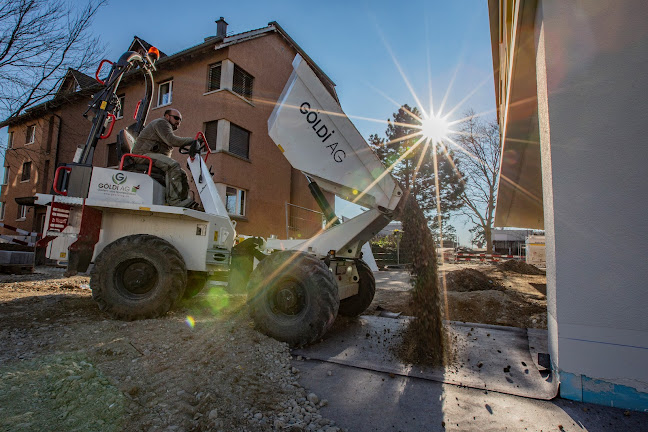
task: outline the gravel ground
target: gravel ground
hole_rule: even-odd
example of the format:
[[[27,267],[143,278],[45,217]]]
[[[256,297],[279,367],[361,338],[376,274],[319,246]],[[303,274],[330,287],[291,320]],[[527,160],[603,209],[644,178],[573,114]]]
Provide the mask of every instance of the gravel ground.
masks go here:
[[[69,431],[317,431],[335,432],[341,430],[331,421],[321,416],[318,410],[328,403],[299,385],[300,371],[290,364],[291,356],[287,345],[269,338],[255,331],[247,313],[243,297],[226,294],[222,287],[212,286],[197,297],[182,304],[164,318],[132,322],[112,321],[101,313],[91,298],[87,277],[62,278],[63,269],[39,267],[33,275],[0,275],[0,431],[64,430]]]

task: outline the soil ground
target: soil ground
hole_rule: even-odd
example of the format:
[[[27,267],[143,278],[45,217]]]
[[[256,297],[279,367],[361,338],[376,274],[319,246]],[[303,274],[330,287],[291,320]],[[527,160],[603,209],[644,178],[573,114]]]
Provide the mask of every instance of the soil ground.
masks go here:
[[[113,321],[101,313],[92,299],[88,277],[63,278],[63,269],[39,266],[33,274],[0,276],[0,431],[64,430],[93,431],[256,431],[277,430],[334,432],[340,429],[318,411],[329,402],[303,389],[299,383],[300,371],[292,365],[288,347],[255,331],[244,304],[244,295],[228,295],[221,286],[213,285],[195,298],[184,302],[164,318],[132,322]],[[479,270],[493,284],[493,288],[464,291],[450,290],[446,292],[446,319],[472,322],[542,328],[546,326],[545,276],[503,272],[492,266],[443,265],[441,275],[469,268]],[[406,315],[410,312],[408,273],[403,271],[376,272],[379,287],[368,313],[380,313],[380,308]]]
[[[298,384],[299,370],[291,365],[291,357],[287,344],[278,342],[255,331],[244,306],[244,296],[226,294],[221,286],[212,286],[195,298],[184,302],[164,318],[129,322],[111,320],[100,311],[91,297],[88,277],[63,278],[63,269],[38,268],[34,274],[0,276],[0,431],[257,431],[282,430],[335,432],[340,429],[319,414],[319,408],[328,402],[308,393]]]
[[[446,264],[439,267],[445,301],[445,319],[455,321],[470,322],[528,328],[546,328],[546,278],[545,274],[537,275],[522,274],[512,271],[502,271],[499,266],[491,264]],[[409,273],[402,271],[385,271],[376,273],[377,281],[384,282],[378,284],[373,302],[369,308],[368,313],[379,314],[383,311],[398,313],[408,316],[412,315],[408,285]],[[462,284],[451,283],[453,273],[468,271],[479,271],[491,286],[485,287],[473,278],[462,278]],[[476,282],[472,287],[466,282]]]

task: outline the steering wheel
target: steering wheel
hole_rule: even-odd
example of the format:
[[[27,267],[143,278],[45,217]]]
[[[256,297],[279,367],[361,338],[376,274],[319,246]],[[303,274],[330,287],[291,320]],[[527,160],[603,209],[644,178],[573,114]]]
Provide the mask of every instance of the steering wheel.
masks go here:
[[[179,148],[179,153],[184,154],[189,154],[192,159],[192,161],[196,154],[201,154],[205,153],[205,162],[207,161],[207,157],[211,154],[211,150],[205,136],[202,132],[198,132],[193,142],[184,145]]]
[[[182,154],[188,154],[193,158],[196,154],[200,154],[203,149],[205,143],[201,143],[199,140],[195,140],[190,143],[182,145],[179,149],[179,153]]]

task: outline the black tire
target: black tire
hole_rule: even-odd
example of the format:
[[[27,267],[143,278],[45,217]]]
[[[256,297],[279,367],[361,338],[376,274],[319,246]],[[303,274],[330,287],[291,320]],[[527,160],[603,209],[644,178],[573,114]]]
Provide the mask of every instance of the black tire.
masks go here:
[[[250,314],[258,329],[269,336],[293,346],[304,346],[321,338],[336,320],[339,304],[338,288],[335,279],[325,264],[316,257],[302,252],[290,251],[284,251],[275,253],[261,261],[251,275],[248,285],[248,303],[250,307]]]
[[[143,234],[123,237],[106,246],[96,259],[91,275],[90,283],[93,298],[98,304],[100,309],[116,319],[130,320],[160,317],[167,313],[181,298],[187,282],[187,271],[183,258],[174,246],[159,237]]]
[[[188,299],[196,296],[204,287],[207,282],[208,278],[207,274],[202,272],[188,272],[187,277],[187,281],[183,296],[184,299]]]
[[[359,289],[357,294],[351,297],[346,298],[340,301],[339,314],[348,317],[354,317],[359,315],[367,309],[373,300],[375,293],[375,278],[369,266],[362,259],[355,260],[359,278]]]

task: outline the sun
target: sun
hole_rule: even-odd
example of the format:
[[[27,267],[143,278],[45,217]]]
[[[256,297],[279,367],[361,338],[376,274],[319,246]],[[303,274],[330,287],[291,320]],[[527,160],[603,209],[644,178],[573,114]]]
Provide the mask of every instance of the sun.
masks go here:
[[[449,122],[445,118],[438,116],[432,114],[426,118],[421,119],[421,132],[423,136],[432,140],[435,142],[438,142],[446,139],[451,132],[449,128]]]

